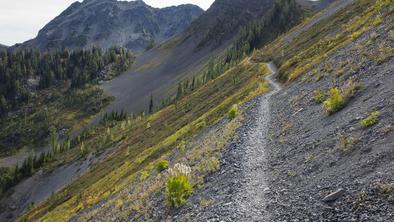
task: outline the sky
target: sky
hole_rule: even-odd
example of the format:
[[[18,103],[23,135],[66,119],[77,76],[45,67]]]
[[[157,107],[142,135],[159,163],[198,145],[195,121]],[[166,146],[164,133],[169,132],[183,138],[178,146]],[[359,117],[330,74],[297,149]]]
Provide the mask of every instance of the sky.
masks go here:
[[[0,0],[0,44],[8,45],[9,46],[26,41],[35,37],[40,29],[46,25],[50,21],[58,15],[76,0]],[[199,6],[205,10],[211,5],[214,0],[143,0],[149,5],[160,8],[175,5],[191,3]]]

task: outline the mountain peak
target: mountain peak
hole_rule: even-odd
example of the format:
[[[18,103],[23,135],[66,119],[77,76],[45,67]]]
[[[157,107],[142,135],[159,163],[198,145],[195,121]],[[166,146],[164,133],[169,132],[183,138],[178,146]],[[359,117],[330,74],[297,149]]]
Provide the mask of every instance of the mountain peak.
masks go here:
[[[77,2],[73,4],[43,28],[35,39],[24,43],[21,47],[31,47],[38,48],[42,50],[54,48],[85,48],[98,47],[106,49],[116,46],[122,46],[137,51],[142,51],[156,43],[161,42],[185,30],[195,18],[199,17],[204,11],[196,5],[184,5],[160,9],[149,6],[142,0],[128,1],[106,0],[85,0],[81,3]]]

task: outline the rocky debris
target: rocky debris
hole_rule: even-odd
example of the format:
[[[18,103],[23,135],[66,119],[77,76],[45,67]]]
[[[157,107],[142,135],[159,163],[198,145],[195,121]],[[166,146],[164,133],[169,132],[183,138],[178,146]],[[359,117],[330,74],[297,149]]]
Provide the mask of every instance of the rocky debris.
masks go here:
[[[356,40],[331,54],[315,67],[323,77],[317,81],[310,79],[312,74],[308,72],[270,99],[270,117],[267,132],[259,128],[261,98],[250,102],[246,107],[246,119],[243,127],[239,129],[237,142],[229,145],[224,153],[220,170],[206,179],[203,188],[195,193],[190,199],[190,204],[180,209],[177,213],[176,221],[350,221],[380,222],[391,221],[394,216],[394,207],[393,196],[383,193],[382,184],[391,184],[394,177],[394,140],[392,126],[394,122],[393,113],[394,58],[390,55],[383,63],[364,58],[367,52],[377,52],[381,46],[393,47],[394,42],[389,39],[387,31],[388,23],[384,21],[379,27],[369,31]],[[326,91],[334,85],[343,86],[349,79],[363,83],[364,87],[351,100],[343,109],[329,116],[320,104],[313,103],[313,90],[320,89]],[[377,123],[369,128],[363,128],[359,121],[377,109],[381,114]],[[339,133],[355,139],[350,151],[341,153]],[[199,202],[206,199],[214,200],[211,205],[202,207]],[[372,44],[367,44],[372,31],[378,36]],[[335,72],[341,68],[345,68],[345,74],[339,78]],[[256,151],[265,147],[263,159]],[[332,64],[332,71],[325,71],[326,64]],[[264,137],[268,142],[263,146],[259,143]],[[254,171],[263,177],[255,176]],[[261,134],[252,134],[257,130]],[[245,141],[256,141],[252,144]]]
[[[265,197],[270,193],[275,191],[271,189],[267,182],[267,176],[268,170],[267,165],[266,146],[268,134],[267,127],[269,120],[270,107],[268,102],[270,97],[279,91],[280,87],[268,77],[268,79],[274,90],[250,102],[243,107],[246,118],[244,125],[238,131],[239,139],[234,143],[227,146],[220,170],[208,177],[204,184],[203,188],[193,195],[188,205],[175,212],[172,218],[175,221],[255,221],[262,220],[269,221],[269,210],[266,206],[270,199]],[[207,206],[201,206],[201,201],[211,200],[212,204]],[[271,70],[276,70],[272,63],[268,65]]]
[[[345,190],[341,188],[336,191],[329,194],[323,198],[323,201],[326,202],[331,202],[335,201],[341,197],[345,194]]]

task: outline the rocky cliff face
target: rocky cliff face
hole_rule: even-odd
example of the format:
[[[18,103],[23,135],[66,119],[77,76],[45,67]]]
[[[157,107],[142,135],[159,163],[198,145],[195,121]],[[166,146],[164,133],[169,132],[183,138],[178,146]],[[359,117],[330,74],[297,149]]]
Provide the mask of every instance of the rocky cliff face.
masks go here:
[[[141,0],[128,2],[127,1],[107,0],[86,0],[81,3],[76,1],[68,8],[43,28],[35,39],[23,43],[21,47],[36,47],[40,49],[64,48],[87,48],[95,46],[105,49],[115,46],[123,46],[136,51],[141,51],[157,43],[167,39],[183,31],[190,25],[192,21],[203,13],[203,10],[197,6],[191,5],[183,5],[176,7],[171,7],[160,9],[150,7]]]

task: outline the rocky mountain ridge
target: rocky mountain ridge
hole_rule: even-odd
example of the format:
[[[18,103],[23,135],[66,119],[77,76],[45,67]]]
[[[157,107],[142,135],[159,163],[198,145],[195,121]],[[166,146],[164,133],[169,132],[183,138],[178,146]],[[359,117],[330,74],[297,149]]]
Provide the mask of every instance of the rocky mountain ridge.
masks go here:
[[[27,47],[38,48],[42,50],[57,48],[89,48],[94,46],[106,49],[115,46],[122,46],[137,51],[142,51],[183,31],[190,25],[192,21],[203,13],[203,10],[197,6],[189,4],[164,8],[160,9],[151,7],[141,0],[127,2],[129,1],[105,0],[100,1],[94,0],[86,0],[82,2],[75,2],[58,16],[40,30],[36,38],[28,41],[17,47]]]

